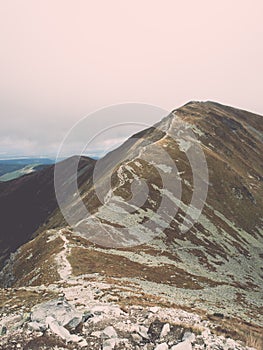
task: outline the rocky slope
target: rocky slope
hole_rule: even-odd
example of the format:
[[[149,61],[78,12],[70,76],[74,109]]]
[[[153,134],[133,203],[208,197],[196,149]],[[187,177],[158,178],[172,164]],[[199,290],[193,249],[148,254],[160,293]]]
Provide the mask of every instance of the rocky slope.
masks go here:
[[[262,347],[262,288],[263,284],[262,267],[262,250],[263,246],[262,227],[263,192],[262,179],[262,117],[251,113],[209,102],[192,102],[174,111],[155,126],[136,135],[96,164],[98,175],[95,186],[88,175],[80,185],[81,198],[91,215],[81,220],[79,200],[75,199],[68,208],[75,227],[68,227],[59,210],[55,208],[47,223],[38,230],[35,238],[21,246],[1,271],[0,282],[9,294],[2,303],[2,324],[8,315],[24,314],[20,309],[24,306],[31,316],[1,338],[4,345],[16,333],[16,343],[23,344],[25,349],[45,347],[49,341],[59,348],[97,347],[123,349],[171,349],[179,343],[182,349],[243,349],[245,343],[259,349]],[[62,293],[67,301],[83,315],[86,310],[92,314],[76,332],[80,338],[73,338],[61,328],[65,326],[55,318],[41,321],[48,330],[31,330],[33,306],[45,300],[55,299]],[[120,308],[117,314],[108,319],[106,310],[97,315],[92,311],[95,304],[107,308]],[[180,175],[182,195],[173,189]],[[113,321],[115,330],[106,336],[103,332]],[[224,336],[231,337],[243,341],[243,346],[228,340]],[[145,183],[148,187],[148,197],[143,201],[138,194],[145,193]],[[197,144],[197,153],[190,153],[192,143]],[[156,315],[149,309],[154,306],[161,308]],[[208,188],[207,198],[197,190]],[[170,329],[164,338],[160,335],[165,324],[166,331]],[[65,335],[54,339],[58,329]],[[100,320],[95,328],[93,322],[101,315]],[[200,148],[205,156],[205,160],[199,155]],[[200,201],[204,206],[200,217]],[[139,331],[144,324],[143,335]],[[208,173],[204,172],[207,164]]]

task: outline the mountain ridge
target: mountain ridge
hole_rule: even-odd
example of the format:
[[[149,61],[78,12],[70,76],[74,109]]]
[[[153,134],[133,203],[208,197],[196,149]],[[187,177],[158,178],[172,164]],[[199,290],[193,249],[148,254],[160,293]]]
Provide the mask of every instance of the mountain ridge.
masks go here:
[[[251,333],[263,328],[262,307],[262,290],[263,286],[262,265],[263,238],[262,223],[263,201],[262,175],[263,161],[261,151],[261,116],[209,102],[191,102],[175,110],[154,126],[134,135],[118,148],[90,166],[90,176],[98,165],[99,172],[96,185],[88,175],[79,185],[80,198],[73,201],[69,209],[76,226],[71,228],[57,207],[49,217],[49,221],[36,230],[34,238],[19,248],[2,270],[0,280],[2,286],[17,288],[37,288],[42,285],[49,286],[68,295],[73,288],[82,290],[85,283],[101,282],[108,286],[101,299],[107,302],[113,297],[120,304],[144,303],[168,305],[174,304],[198,313],[223,315],[224,322],[229,319],[237,328],[247,325]],[[191,206],[193,193],[205,185],[209,189],[200,216],[187,232],[182,232],[180,228],[188,212],[195,220],[195,206]],[[190,140],[204,152],[209,178],[202,178],[205,162],[190,164],[188,152]],[[138,187],[139,191],[133,193],[132,182],[143,179],[149,188],[148,196],[139,208],[134,208],[138,193],[144,193],[144,187]],[[175,183],[171,173],[175,163],[182,187],[182,196],[172,190]],[[79,201],[84,203],[90,215],[80,220]],[[174,216],[169,215],[172,208],[179,208]],[[163,199],[167,200],[164,210],[160,211]],[[195,183],[195,174],[199,182]],[[164,182],[165,175],[169,181]]]

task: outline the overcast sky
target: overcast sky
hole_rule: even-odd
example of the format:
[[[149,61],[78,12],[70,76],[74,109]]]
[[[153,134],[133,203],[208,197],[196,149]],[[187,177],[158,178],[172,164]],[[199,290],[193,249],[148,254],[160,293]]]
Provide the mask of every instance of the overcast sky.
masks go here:
[[[262,20],[263,0],[223,0],[219,1],[203,0],[134,0],[130,1],[120,0],[82,0],[1,0],[0,5],[0,114],[1,118],[0,141],[0,154],[35,155],[46,155],[55,154],[64,135],[79,119],[104,106],[127,102],[138,102],[156,105],[166,110],[171,110],[191,100],[213,100],[263,114],[262,84],[263,80],[263,24]],[[96,118],[91,118],[90,131],[97,124]],[[124,116],[122,122],[132,122],[129,117]],[[150,122],[157,122],[155,114]],[[108,139],[115,140],[114,132]]]

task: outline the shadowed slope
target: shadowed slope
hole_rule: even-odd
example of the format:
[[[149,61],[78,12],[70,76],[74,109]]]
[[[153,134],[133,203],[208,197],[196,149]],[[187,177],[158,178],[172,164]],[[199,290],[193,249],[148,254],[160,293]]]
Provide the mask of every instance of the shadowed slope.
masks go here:
[[[53,211],[57,208],[57,204],[54,187],[54,164],[40,171],[5,183],[0,183],[0,220],[1,224],[0,239],[1,244],[0,257],[0,267],[4,260],[10,253],[15,251],[20,245],[25,243],[30,240],[35,232],[47,219]],[[82,157],[79,164],[79,172],[82,171],[78,181],[81,184],[86,181],[92,171],[95,162],[93,159]],[[72,157],[62,162],[63,163],[69,164],[76,158]]]

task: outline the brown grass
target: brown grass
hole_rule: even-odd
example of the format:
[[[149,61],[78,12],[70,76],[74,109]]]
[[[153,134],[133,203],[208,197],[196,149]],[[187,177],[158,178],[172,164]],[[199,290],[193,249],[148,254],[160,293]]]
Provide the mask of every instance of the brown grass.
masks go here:
[[[4,289],[0,289],[0,312],[4,312],[8,313],[10,312],[21,311],[21,307],[25,307],[25,311],[29,312],[34,305],[47,301],[56,297],[56,292],[51,292],[47,290],[41,291],[29,291],[25,289],[6,288]]]
[[[246,342],[246,346],[252,347],[258,350],[262,350],[263,348],[263,335],[255,334],[255,333],[250,331],[247,337]]]
[[[76,275],[99,273],[105,276],[119,278],[123,277],[130,278],[136,278],[153,282],[167,284],[175,286],[182,287],[189,289],[202,289],[203,287],[198,283],[214,284],[214,282],[204,277],[198,277],[199,281],[195,280],[196,276],[191,275],[190,273],[186,274],[185,271],[173,265],[167,264],[163,266],[146,266],[136,262],[134,262],[125,257],[81,248],[72,248],[71,254],[68,258],[73,270],[73,274]]]
[[[239,340],[248,346],[253,347],[256,349],[261,350],[263,349],[263,338],[262,327],[254,325],[244,321],[236,319],[230,318],[226,318],[222,319],[218,318],[216,322],[216,326],[213,331],[218,335],[224,335],[225,337],[229,337],[236,340]]]

